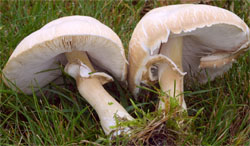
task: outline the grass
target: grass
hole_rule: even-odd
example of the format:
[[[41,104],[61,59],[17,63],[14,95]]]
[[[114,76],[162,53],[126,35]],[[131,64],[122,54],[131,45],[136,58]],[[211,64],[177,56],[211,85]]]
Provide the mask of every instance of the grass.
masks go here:
[[[219,77],[215,80],[204,85],[200,85],[192,82],[192,86],[185,86],[185,98],[188,108],[188,112],[189,116],[183,114],[180,118],[180,113],[170,112],[164,119],[159,112],[154,110],[157,102],[156,93],[144,91],[136,101],[126,87],[121,87],[117,81],[104,86],[110,93],[114,97],[123,105],[132,116],[138,119],[134,121],[120,124],[126,124],[134,128],[135,132],[130,137],[118,137],[111,140],[110,137],[105,135],[101,128],[97,115],[93,109],[78,93],[76,87],[74,80],[64,74],[65,82],[64,86],[58,85],[52,83],[48,86],[40,89],[39,94],[27,95],[15,92],[5,86],[0,78],[0,145],[108,145],[111,143],[114,145],[128,145],[148,143],[153,144],[154,140],[158,140],[158,145],[167,138],[167,144],[178,145],[250,145],[250,87],[249,83],[250,79],[250,51],[243,55],[223,77]],[[166,1],[109,1],[52,1],[48,2],[38,1],[7,1],[1,0],[0,5],[0,73],[17,44],[26,36],[40,28],[47,23],[59,17],[73,15],[85,15],[92,16],[108,26],[116,32],[123,42],[127,54],[128,43],[133,30],[140,19],[148,10],[162,5],[179,3],[180,2]],[[207,4],[219,6],[232,11],[242,18],[250,26],[249,9],[250,3],[246,0],[239,1],[235,0],[230,1],[224,0],[219,1],[209,1]],[[147,132],[148,128],[153,133]],[[144,130],[144,134],[139,132]]]

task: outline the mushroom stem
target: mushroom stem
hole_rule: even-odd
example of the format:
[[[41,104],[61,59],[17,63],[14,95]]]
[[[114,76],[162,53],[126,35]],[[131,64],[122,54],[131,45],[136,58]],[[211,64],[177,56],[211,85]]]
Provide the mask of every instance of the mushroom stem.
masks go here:
[[[90,61],[87,54],[85,53],[87,52],[79,51],[71,51],[73,52],[69,52],[65,53],[66,56],[68,61],[70,62],[74,62],[78,59],[79,60],[90,68],[92,72],[93,71],[94,72],[95,70]]]
[[[186,108],[186,106],[182,92],[183,92],[183,76],[179,74],[176,70],[174,70],[167,64],[162,64],[160,65],[159,66],[159,81],[160,87],[163,92],[165,92],[165,95],[160,97],[159,106],[160,109],[164,110],[168,110],[170,107],[170,98],[168,97],[172,97],[176,98],[180,106],[181,105],[185,110]]]
[[[77,83],[77,87],[80,93],[96,111],[100,119],[102,127],[105,133],[105,134],[109,134],[112,130],[116,130],[111,128],[111,126],[116,126],[116,119],[121,120],[131,120],[133,119],[121,105],[104,89],[102,85],[111,79],[112,80],[113,79],[109,76],[102,73],[97,73],[89,74],[94,71],[94,69],[91,63],[88,58],[87,54],[84,52],[77,51],[73,51],[73,52],[66,53],[66,56],[69,62],[68,63],[65,68],[65,71],[75,79]],[[122,131],[126,132],[130,130],[126,126],[125,128],[118,131],[113,135],[119,135]]]
[[[163,96],[160,97],[159,108],[164,110],[166,109],[167,110],[170,106],[169,98],[167,97],[172,97],[177,98],[178,103],[185,109],[186,109],[186,105],[184,100],[183,91],[183,75],[182,75],[174,68],[173,68],[166,63],[158,65],[159,70],[158,73],[159,83],[161,88],[166,94],[167,95]],[[182,71],[182,56],[183,38],[181,37],[177,37],[175,38],[169,38],[168,42],[163,44],[162,45],[160,52],[160,54],[162,54],[166,56],[172,60],[181,71]]]
[[[110,127],[116,125],[116,116],[118,120],[131,120],[133,119],[121,105],[111,96],[109,94],[103,87],[99,80],[96,78],[83,78],[79,77],[77,80],[77,86],[80,93],[96,111],[98,115],[103,129],[106,134],[108,134],[113,130],[115,130]],[[126,131],[130,129],[125,129],[125,131]],[[118,135],[120,134],[119,132]]]

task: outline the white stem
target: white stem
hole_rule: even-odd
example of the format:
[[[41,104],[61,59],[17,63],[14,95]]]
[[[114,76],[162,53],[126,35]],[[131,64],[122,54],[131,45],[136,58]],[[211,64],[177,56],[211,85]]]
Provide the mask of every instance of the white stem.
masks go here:
[[[131,120],[133,119],[121,105],[103,88],[102,83],[104,83],[109,80],[103,81],[98,76],[103,78],[105,80],[107,76],[103,76],[103,75],[99,73],[94,76],[89,75],[89,73],[94,71],[94,68],[91,63],[87,56],[86,52],[74,51],[66,53],[66,56],[69,62],[68,63],[65,68],[65,71],[70,75],[76,80],[78,89],[83,98],[85,98],[88,102],[96,111],[100,119],[101,124],[103,129],[106,134],[109,134],[112,130],[116,130],[111,128],[111,126],[116,126],[116,116],[118,120]],[[113,135],[119,135],[122,131],[124,132],[128,132],[130,128],[126,127],[122,127],[125,129],[119,130]]]
[[[178,73],[177,71],[172,68],[166,63],[158,65],[159,72],[158,70],[159,83],[161,88],[166,94],[166,96],[160,97],[159,108],[163,109],[164,110],[170,106],[169,99],[168,97],[172,97],[177,98],[178,101],[181,106],[185,109],[186,109],[186,105],[184,100],[183,91],[183,76]],[[164,44],[162,44],[162,47],[160,53],[168,57],[176,64],[178,68],[182,71],[182,57],[183,39],[182,37],[179,37],[175,38],[169,38],[168,42]]]
[[[167,64],[163,64],[159,66],[159,82],[161,90],[165,92],[165,96],[160,97],[159,106],[160,109],[167,110],[170,106],[169,97],[173,97],[177,99],[178,103],[184,108],[182,109],[186,109],[186,105],[185,103],[183,93],[182,95],[183,89],[183,76],[179,76],[181,75],[176,71],[175,71],[170,67]]]
[[[108,134],[113,130],[109,127],[114,126],[116,125],[115,115],[119,119],[131,120],[133,119],[121,105],[111,96],[107,92],[103,87],[99,80],[96,78],[83,78],[79,77],[77,80],[77,86],[80,93],[96,111],[100,119],[102,127],[107,135]]]

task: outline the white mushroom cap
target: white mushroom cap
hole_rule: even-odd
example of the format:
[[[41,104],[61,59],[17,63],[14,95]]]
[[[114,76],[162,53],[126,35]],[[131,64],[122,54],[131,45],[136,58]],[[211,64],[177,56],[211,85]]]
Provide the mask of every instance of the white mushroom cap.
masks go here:
[[[196,76],[200,82],[206,82],[208,78],[206,74],[207,72],[212,81],[217,76],[228,70],[231,66],[232,61],[228,61],[228,58],[225,59],[225,55],[230,57],[234,56],[238,56],[238,52],[244,53],[243,49],[247,51],[250,40],[249,28],[237,15],[227,10],[213,6],[193,4],[184,4],[180,5],[174,5],[157,8],[152,10],[143,17],[137,25],[132,35],[129,46],[129,62],[130,66],[129,71],[129,86],[134,95],[136,95],[140,89],[135,87],[140,85],[141,82],[146,84],[152,80],[143,80],[150,78],[145,76],[148,69],[146,66],[148,62],[153,56],[157,56],[162,46],[167,43],[169,38],[183,37],[183,51],[182,59],[183,71],[187,73],[188,78]],[[223,60],[223,57],[226,61],[222,65],[213,67],[209,66],[205,66],[199,67],[202,61],[211,61]]]
[[[86,51],[93,64],[103,70],[107,71],[120,81],[124,81],[126,79],[127,69],[127,64],[122,43],[118,36],[110,28],[93,18],[85,16],[68,16],[70,17],[65,17],[52,21],[40,29],[34,32],[22,40],[11,55],[3,71],[3,77],[6,84],[14,89],[16,88],[7,81],[9,80],[12,82],[25,93],[32,93],[31,86],[36,87],[37,85],[41,88],[62,74],[60,69],[58,69],[60,61],[61,64],[66,64],[67,60],[64,54],[66,52],[70,52],[75,50],[80,51]],[[35,91],[38,90],[34,88]]]

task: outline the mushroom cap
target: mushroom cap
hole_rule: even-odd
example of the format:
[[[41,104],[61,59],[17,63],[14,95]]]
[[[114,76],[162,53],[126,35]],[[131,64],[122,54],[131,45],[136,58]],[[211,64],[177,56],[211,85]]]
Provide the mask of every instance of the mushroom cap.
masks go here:
[[[231,67],[232,61],[227,61],[223,62],[223,65],[213,67],[203,66],[203,68],[198,67],[202,61],[210,61],[223,59],[228,60],[228,56],[239,56],[238,52],[242,53],[248,49],[250,39],[249,28],[237,15],[227,10],[213,6],[194,4],[182,4],[178,5],[173,5],[156,8],[147,13],[139,22],[133,32],[129,45],[129,71],[128,80],[130,89],[133,93],[136,96],[140,89],[136,87],[143,83],[147,85],[153,81],[152,77],[148,77],[148,70],[151,70],[146,65],[154,58],[159,55],[160,48],[167,43],[169,38],[183,37],[183,46],[182,59],[183,71],[187,73],[186,77],[190,79],[194,77],[202,83],[205,83],[208,79],[207,73],[212,81],[216,76],[221,75]]]
[[[42,87],[46,85],[53,80],[57,78],[61,75],[60,64],[66,65],[67,61],[64,53],[76,50],[79,51],[86,51],[94,66],[95,66],[102,70],[109,72],[118,80],[123,81],[126,79],[127,71],[127,62],[125,56],[124,49],[121,41],[115,32],[113,32],[110,28],[93,18],[86,16],[68,16],[53,21],[47,24],[40,29],[32,33],[21,41],[13,52],[3,70],[3,77],[5,84],[16,90],[15,85],[26,94],[32,93],[31,85],[34,91],[38,90],[37,86]]]

